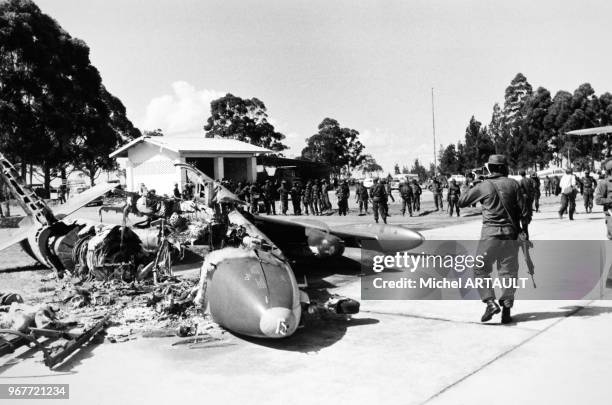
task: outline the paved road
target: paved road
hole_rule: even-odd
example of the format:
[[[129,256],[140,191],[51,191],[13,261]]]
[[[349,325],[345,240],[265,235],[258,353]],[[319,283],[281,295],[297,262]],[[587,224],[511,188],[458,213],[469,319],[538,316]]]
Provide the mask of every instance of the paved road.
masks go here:
[[[361,313],[350,321],[319,321],[287,339],[278,341],[249,341],[230,336],[222,341],[193,348],[172,346],[176,338],[142,339],[128,343],[94,345],[58,370],[50,372],[39,363],[39,354],[26,353],[17,362],[0,367],[0,383],[70,383],[72,403],[105,404],[112,400],[117,403],[139,402],[172,403],[195,400],[211,403],[309,403],[327,401],[338,403],[393,403],[410,404],[433,403],[463,404],[496,403],[609,403],[607,372],[612,359],[608,350],[612,321],[612,305],[607,301],[520,301],[515,315],[522,321],[512,325],[484,325],[477,322],[483,306],[477,301],[363,301]],[[573,223],[555,218],[554,207],[548,205],[542,214],[536,214],[531,233],[535,239],[603,239],[602,213],[578,215]],[[422,231],[428,239],[477,239],[480,223],[471,222]],[[348,280],[332,291],[359,297],[360,280]]]

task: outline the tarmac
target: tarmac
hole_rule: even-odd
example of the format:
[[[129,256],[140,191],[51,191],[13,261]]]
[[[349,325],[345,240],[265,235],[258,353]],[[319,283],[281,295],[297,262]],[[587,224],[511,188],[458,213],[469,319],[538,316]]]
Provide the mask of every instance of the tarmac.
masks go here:
[[[40,363],[40,354],[33,351],[20,354],[15,361],[0,366],[0,383],[66,383],[70,385],[70,403],[106,404],[110,403],[182,403],[195,400],[201,403],[252,404],[302,404],[326,401],[336,404],[387,403],[414,404],[531,404],[610,403],[607,372],[612,361],[608,333],[612,331],[612,302],[604,300],[542,301],[521,301],[519,295],[513,315],[518,322],[501,326],[499,318],[487,324],[478,322],[484,306],[478,301],[361,301],[361,313],[347,321],[319,321],[284,340],[266,341],[249,340],[229,335],[217,343],[188,346],[172,346],[176,338],[150,338],[115,344],[92,344],[67,364],[52,372]],[[605,229],[601,210],[592,214],[577,214],[574,221],[558,219],[554,205],[535,215],[530,230],[532,240],[605,240]],[[462,240],[479,239],[481,217],[475,216],[473,221],[422,231],[426,239]],[[330,291],[360,299],[360,280],[356,278]],[[538,283],[544,283],[556,275],[536,273]]]

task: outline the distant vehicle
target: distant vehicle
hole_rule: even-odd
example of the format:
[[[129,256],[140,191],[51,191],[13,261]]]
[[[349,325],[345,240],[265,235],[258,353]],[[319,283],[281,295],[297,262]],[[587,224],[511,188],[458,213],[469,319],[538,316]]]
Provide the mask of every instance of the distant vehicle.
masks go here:
[[[547,176],[552,177],[557,176],[561,176],[565,174],[565,169],[559,168],[548,168],[550,169],[546,169],[538,171],[537,172],[538,177],[542,179],[546,177]]]
[[[450,176],[449,181],[454,180],[457,182],[455,183],[461,184],[465,183],[466,179],[467,178],[463,175],[457,174]]]
[[[366,188],[370,188],[374,185],[373,180],[373,178],[365,178],[363,181],[363,183]]]

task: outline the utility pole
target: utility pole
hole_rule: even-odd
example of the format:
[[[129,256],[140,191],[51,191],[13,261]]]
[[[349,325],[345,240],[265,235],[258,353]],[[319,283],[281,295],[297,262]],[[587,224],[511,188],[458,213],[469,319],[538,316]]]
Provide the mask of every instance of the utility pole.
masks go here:
[[[432,121],[433,137],[433,141],[434,163],[434,174],[438,173],[437,172],[437,160],[436,143],[435,122],[434,100],[434,89],[432,86],[431,91],[432,115]]]

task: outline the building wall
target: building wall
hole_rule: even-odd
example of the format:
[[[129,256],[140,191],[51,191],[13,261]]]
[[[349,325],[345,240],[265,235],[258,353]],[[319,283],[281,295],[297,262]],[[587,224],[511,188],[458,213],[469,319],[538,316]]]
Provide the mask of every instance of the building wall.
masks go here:
[[[187,179],[182,170],[174,166],[175,163],[193,162],[192,158],[213,158],[213,173],[208,173],[217,180],[224,177],[242,181],[246,179],[252,182],[256,177],[256,164],[254,155],[246,154],[230,153],[221,155],[210,153],[179,153],[150,144],[146,142],[142,142],[128,149],[128,158],[125,163],[126,173],[126,186],[129,191],[139,191],[141,182],[150,190],[154,189],[158,195],[172,195],[174,184],[178,182],[180,190]]]
[[[173,164],[180,162],[179,154],[175,152],[145,143],[141,143],[128,150],[128,155],[129,163],[126,169],[127,179],[127,188],[131,191],[138,191],[141,183],[144,183],[149,190],[154,189],[159,196],[165,194],[172,195],[174,184],[180,181],[180,172]]]

